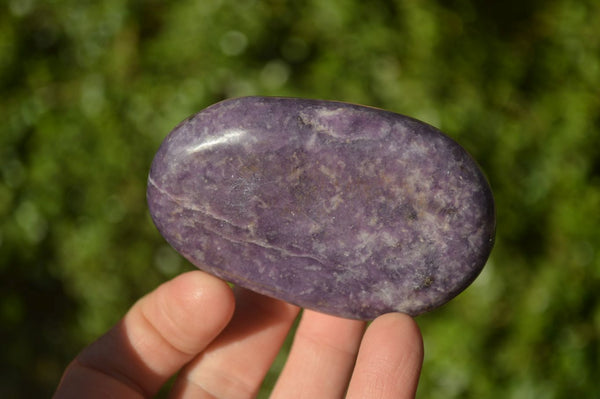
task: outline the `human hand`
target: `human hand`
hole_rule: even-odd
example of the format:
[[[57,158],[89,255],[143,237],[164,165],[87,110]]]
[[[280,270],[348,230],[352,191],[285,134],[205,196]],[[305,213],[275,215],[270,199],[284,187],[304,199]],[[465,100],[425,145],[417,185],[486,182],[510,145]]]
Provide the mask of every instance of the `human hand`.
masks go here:
[[[138,301],[118,324],[80,353],[66,369],[54,398],[146,398],[154,396],[169,377],[180,370],[170,394],[174,398],[251,398],[256,395],[267,372],[299,311],[295,306],[242,289],[231,290],[224,281],[200,271],[193,271],[181,275],[162,285]],[[365,331],[366,323],[304,310],[288,359],[272,393],[272,398],[339,398],[347,394],[346,398],[412,398],[415,394],[423,357],[422,339],[418,327],[412,318],[404,314],[390,313],[377,318]]]

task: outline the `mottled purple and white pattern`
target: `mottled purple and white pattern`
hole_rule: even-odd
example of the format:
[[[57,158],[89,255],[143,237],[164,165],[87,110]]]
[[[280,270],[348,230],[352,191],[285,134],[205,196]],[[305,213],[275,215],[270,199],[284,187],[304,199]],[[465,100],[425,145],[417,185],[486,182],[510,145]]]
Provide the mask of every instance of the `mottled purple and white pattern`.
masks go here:
[[[148,199],[151,214],[158,229],[172,246],[200,269],[254,291],[322,312],[354,319],[372,319],[386,312],[397,311],[415,315],[434,309],[454,297],[473,281],[485,263],[493,246],[495,227],[494,203],[489,185],[476,164],[463,148],[435,128],[414,119],[379,109],[337,102],[284,98],[247,97],[220,102],[185,120],[166,138],[155,157],[149,174]]]

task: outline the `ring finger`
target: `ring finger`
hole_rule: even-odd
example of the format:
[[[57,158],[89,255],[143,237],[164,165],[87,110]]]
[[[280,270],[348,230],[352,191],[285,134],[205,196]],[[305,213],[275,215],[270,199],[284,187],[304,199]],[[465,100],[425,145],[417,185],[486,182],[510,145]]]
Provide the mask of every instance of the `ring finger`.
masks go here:
[[[284,398],[336,398],[343,397],[349,381],[365,326],[365,322],[345,319],[305,310],[297,330],[289,356],[272,394],[271,399]]]

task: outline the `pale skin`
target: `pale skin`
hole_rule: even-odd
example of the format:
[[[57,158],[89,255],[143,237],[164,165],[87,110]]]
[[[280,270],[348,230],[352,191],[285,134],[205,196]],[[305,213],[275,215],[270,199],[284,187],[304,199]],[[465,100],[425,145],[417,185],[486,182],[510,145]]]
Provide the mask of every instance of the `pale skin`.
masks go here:
[[[67,368],[53,398],[151,398],[172,375],[179,372],[170,394],[172,398],[209,398],[242,399],[255,397],[267,372],[299,311],[298,307],[242,289],[232,289],[223,281],[200,271],[191,271],[163,284],[137,302],[117,325],[80,353]],[[412,318],[398,312],[377,317],[368,327],[365,322],[340,318],[304,310],[288,359],[273,390],[271,398],[360,398],[381,399],[414,398],[423,359],[423,344],[419,328]]]

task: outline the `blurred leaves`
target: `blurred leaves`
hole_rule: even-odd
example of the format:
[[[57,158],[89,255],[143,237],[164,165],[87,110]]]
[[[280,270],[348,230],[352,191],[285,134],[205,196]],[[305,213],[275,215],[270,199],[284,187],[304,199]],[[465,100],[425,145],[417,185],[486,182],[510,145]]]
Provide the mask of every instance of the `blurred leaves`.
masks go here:
[[[62,1],[11,0],[0,4],[0,256],[0,335],[8,343],[1,357],[0,397],[50,396],[65,366],[78,350],[114,323],[137,298],[168,278],[190,268],[159,236],[146,213],[145,182],[151,158],[164,136],[182,119],[223,98],[252,94],[297,96],[340,100],[382,107],[431,122],[464,145],[484,168],[497,198],[498,242],[485,271],[466,292],[441,309],[418,318],[425,337],[426,359],[419,394],[428,398],[478,397],[527,398],[598,397],[595,379],[599,375],[600,287],[600,59],[600,4],[594,0],[510,1],[498,2],[456,0],[446,1],[271,0],[144,1]]]

